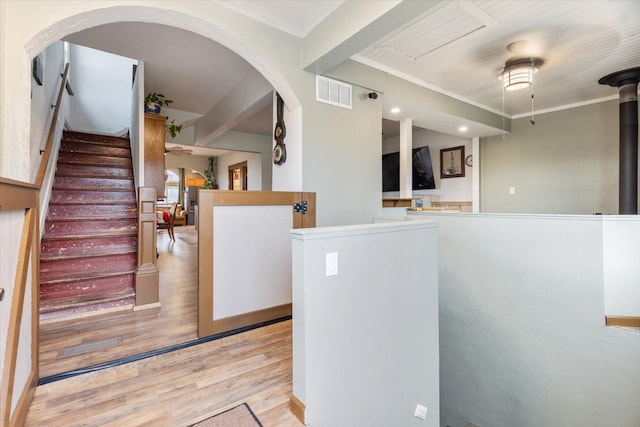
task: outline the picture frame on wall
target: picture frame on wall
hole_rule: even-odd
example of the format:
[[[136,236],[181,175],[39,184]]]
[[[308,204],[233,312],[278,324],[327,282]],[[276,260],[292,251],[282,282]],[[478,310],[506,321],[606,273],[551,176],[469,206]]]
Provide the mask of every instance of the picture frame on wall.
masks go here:
[[[465,177],[465,146],[458,146],[456,147],[446,148],[440,150],[440,179],[448,178]]]

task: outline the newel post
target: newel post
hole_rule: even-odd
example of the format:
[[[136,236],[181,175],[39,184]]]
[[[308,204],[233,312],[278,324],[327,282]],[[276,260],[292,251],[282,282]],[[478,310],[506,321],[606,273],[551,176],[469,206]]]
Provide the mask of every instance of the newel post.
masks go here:
[[[157,267],[156,247],[157,243],[156,226],[156,187],[139,187],[138,192],[138,250],[135,293],[135,306],[134,310],[138,310],[160,306],[159,295],[159,271]]]

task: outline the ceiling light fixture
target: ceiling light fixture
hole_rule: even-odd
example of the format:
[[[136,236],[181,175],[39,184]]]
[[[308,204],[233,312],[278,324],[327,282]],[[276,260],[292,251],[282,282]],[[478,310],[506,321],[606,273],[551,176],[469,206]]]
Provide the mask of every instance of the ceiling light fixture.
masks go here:
[[[468,129],[468,127],[466,126],[460,126],[459,128],[459,132],[466,132]]]
[[[396,107],[392,107],[394,108],[391,108],[390,112],[393,114],[398,114],[400,112],[400,108]]]
[[[539,58],[511,58],[506,61],[504,68],[500,74],[499,78],[503,80],[503,89],[509,91],[524,89],[532,85],[533,79],[533,75],[537,72],[539,67],[543,64],[543,60]]]

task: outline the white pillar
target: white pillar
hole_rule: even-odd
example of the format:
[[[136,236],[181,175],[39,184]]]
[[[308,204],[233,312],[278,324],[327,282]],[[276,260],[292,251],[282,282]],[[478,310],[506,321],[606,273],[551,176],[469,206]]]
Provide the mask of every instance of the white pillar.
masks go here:
[[[472,140],[472,212],[476,213],[480,212],[480,146],[480,138],[475,136]]]
[[[411,161],[412,151],[412,119],[409,118],[400,120],[399,156],[400,158],[400,198],[408,198],[412,197],[412,165]]]

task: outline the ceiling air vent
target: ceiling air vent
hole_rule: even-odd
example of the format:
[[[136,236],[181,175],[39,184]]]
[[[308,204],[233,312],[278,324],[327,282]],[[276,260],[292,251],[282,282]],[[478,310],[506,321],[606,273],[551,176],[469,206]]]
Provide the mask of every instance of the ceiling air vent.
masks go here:
[[[322,76],[316,75],[316,101],[350,109],[352,108],[352,86],[348,84],[341,82]]]

